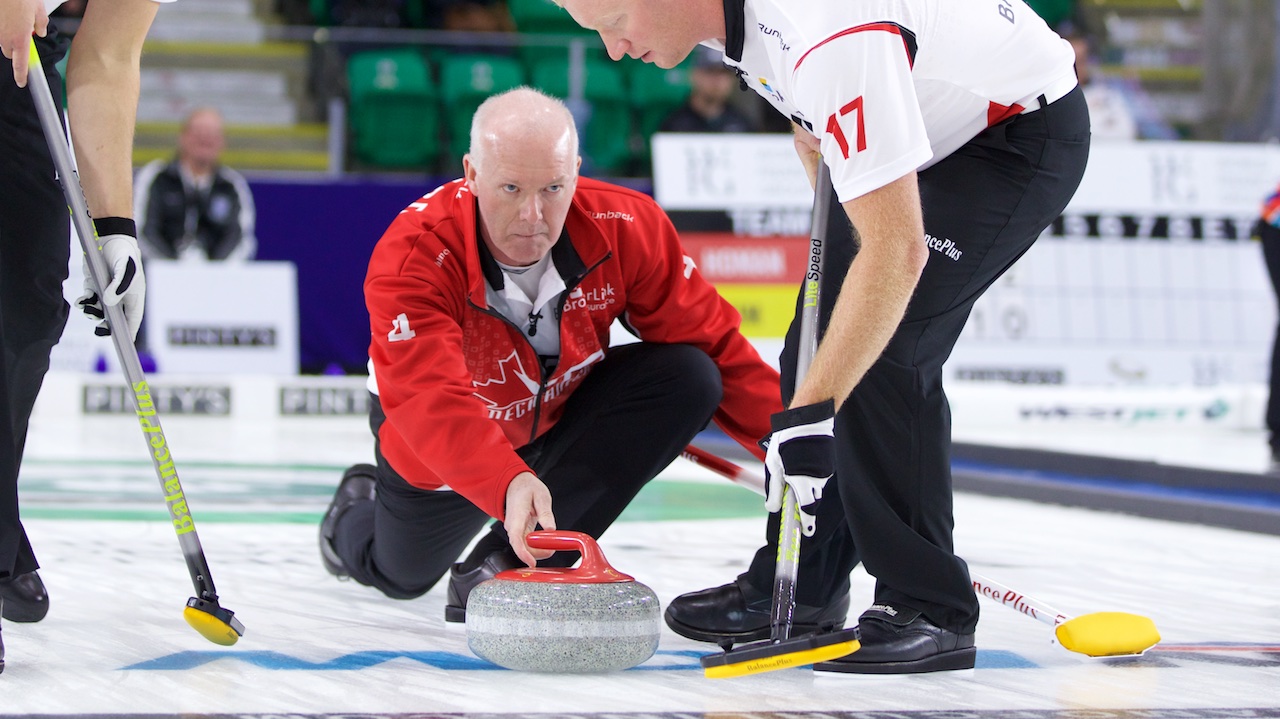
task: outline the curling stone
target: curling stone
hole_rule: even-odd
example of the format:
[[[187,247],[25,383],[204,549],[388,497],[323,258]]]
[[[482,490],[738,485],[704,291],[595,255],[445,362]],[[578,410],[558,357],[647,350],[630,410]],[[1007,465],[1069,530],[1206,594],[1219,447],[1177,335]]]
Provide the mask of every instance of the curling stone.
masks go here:
[[[660,639],[659,601],[652,589],[610,566],[595,541],[585,533],[565,531],[537,531],[526,536],[530,548],[579,551],[583,557],[577,568],[518,568],[504,571],[474,588],[468,597],[465,620],[468,645],[477,656],[508,669],[549,673],[596,673],[622,670],[641,664],[655,653]]]

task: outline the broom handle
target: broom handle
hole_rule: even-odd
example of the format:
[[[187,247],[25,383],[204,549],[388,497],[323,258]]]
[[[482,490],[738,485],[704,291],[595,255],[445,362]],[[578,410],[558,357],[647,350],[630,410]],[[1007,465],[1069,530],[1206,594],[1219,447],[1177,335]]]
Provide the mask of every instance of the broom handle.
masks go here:
[[[829,170],[824,162],[819,161],[812,212],[809,260],[803,284],[799,339],[794,388],[798,390],[806,375],[818,347],[819,300],[823,263],[823,246],[830,211]],[[793,622],[800,547],[801,527],[798,502],[792,489],[784,484],[778,554],[775,566],[775,578],[771,616],[771,641],[776,643],[789,638]]]
[[[102,303],[113,343],[132,396],[135,409],[155,472],[163,491],[173,525],[198,598],[217,604],[217,595],[209,568],[156,412],[153,399],[128,327],[122,304],[108,304],[103,297]],[[75,165],[34,39],[29,44],[30,59],[28,80],[38,117],[70,212],[72,224],[80,240],[85,260],[100,296],[110,277],[110,270],[102,253]]]
[[[1056,626],[1068,621],[1071,617],[1036,599],[1022,594],[994,580],[970,571],[970,576],[975,592],[980,595],[1042,622],[1050,626]]]

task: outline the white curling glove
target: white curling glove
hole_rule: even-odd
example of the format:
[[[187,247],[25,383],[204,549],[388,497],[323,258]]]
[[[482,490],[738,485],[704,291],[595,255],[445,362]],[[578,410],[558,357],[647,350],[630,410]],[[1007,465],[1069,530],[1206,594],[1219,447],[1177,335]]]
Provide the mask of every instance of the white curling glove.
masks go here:
[[[77,301],[77,305],[89,318],[100,321],[95,328],[95,335],[106,336],[112,334],[106,319],[104,306],[121,305],[131,339],[135,340],[141,324],[145,301],[145,278],[143,273],[135,223],[127,218],[110,217],[94,220],[98,239],[109,274],[108,282],[100,298],[93,279],[88,258],[84,258],[84,293]]]
[[[782,510],[784,486],[789,486],[796,496],[804,536],[813,536],[816,525],[816,512],[826,483],[834,475],[834,401],[828,400],[823,402],[791,409],[772,415],[771,421],[772,432],[768,441],[765,463],[767,482],[766,509],[771,513]]]

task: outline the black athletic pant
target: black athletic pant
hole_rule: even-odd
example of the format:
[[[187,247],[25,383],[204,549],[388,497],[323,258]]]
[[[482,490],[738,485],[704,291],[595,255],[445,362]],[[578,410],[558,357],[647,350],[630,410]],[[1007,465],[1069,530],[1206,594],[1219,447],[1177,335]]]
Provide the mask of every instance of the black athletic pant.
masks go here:
[[[1083,175],[1089,148],[1089,122],[1083,95],[1078,88],[1052,105],[994,126],[918,176],[926,230],[932,251],[904,319],[888,346],[839,411],[835,420],[836,474],[820,504],[815,538],[802,540],[797,602],[821,607],[849,589],[849,573],[860,559],[876,581],[875,602],[916,609],[934,624],[961,633],[972,633],[980,612],[965,563],[953,551],[950,411],[942,385],[943,367],[977,298],[1032,245],[1039,235],[1065,208]],[[857,245],[834,193],[820,303],[824,328]],[[759,551],[745,577],[758,591],[771,591],[778,530],[775,516],[768,526],[769,545]],[[790,327],[781,361],[784,401],[792,395],[799,321]]]
[[[1269,394],[1266,412],[1266,425],[1269,435],[1269,442],[1273,456],[1280,455],[1280,327],[1278,327],[1273,343],[1269,384]],[[1258,231],[1269,276],[1274,290],[1280,299],[1280,229],[1261,219],[1258,224]]]
[[[705,353],[689,345],[635,343],[611,349],[569,399],[561,420],[548,432],[517,451],[551,491],[557,529],[579,531],[598,539],[648,481],[666,467],[710,420],[722,397],[719,370]],[[410,486],[377,451],[377,500],[359,503],[345,512],[336,526],[335,548],[356,581],[379,589],[391,598],[408,599],[422,595],[439,581],[491,518],[468,500],[453,491],[429,491]],[[491,553],[510,549],[503,525],[495,521],[470,554],[467,564],[478,564]],[[577,552],[558,552],[540,566],[571,566],[578,558]],[[371,421],[375,437],[384,418],[376,401]]]
[[[0,361],[0,578],[33,571],[39,567],[18,514],[17,483],[30,415],[49,363],[52,347],[59,340],[69,311],[61,289],[68,272],[70,226],[67,206],[55,174],[30,91],[13,83],[11,61],[0,56],[0,348],[4,349]],[[62,80],[54,65],[65,52],[66,43],[51,27],[48,38],[36,38],[45,72],[56,101],[61,107]]]

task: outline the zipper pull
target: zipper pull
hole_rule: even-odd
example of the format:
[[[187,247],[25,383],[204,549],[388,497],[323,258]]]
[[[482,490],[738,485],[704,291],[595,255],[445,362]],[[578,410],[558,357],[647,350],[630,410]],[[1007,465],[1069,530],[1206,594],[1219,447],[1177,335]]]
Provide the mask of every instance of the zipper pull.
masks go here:
[[[532,337],[536,336],[538,322],[542,317],[540,310],[538,313],[530,313],[528,316],[529,323],[528,336]]]

